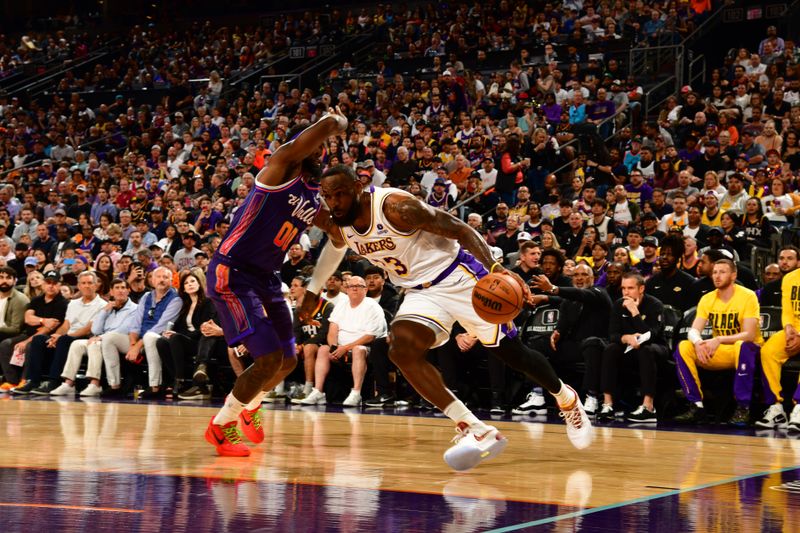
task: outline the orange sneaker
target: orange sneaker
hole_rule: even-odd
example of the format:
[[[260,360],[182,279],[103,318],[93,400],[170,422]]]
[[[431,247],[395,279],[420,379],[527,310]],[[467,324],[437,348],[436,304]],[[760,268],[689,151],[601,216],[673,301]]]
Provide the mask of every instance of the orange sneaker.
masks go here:
[[[242,441],[241,434],[237,427],[237,421],[233,421],[223,425],[215,425],[213,416],[205,433],[205,439],[211,444],[215,446],[218,454],[222,456],[239,457],[245,457],[250,455],[250,450]]]
[[[263,442],[265,436],[264,434],[262,414],[261,415],[260,406],[252,411],[245,409],[240,413],[241,429],[247,439],[253,443],[256,444]]]
[[[18,384],[14,384],[7,382],[2,383],[2,385],[0,385],[0,392],[8,392],[12,389],[16,387],[20,387],[24,385],[26,382],[26,380],[22,379]]]

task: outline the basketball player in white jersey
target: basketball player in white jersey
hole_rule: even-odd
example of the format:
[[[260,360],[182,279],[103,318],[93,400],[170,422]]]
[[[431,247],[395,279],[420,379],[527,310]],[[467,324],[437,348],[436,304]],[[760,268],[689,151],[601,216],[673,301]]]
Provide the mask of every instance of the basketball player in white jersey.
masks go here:
[[[487,245],[478,233],[465,223],[441,210],[431,208],[402,190],[390,188],[363,188],[351,168],[339,165],[326,171],[321,181],[321,196],[329,211],[327,222],[320,215],[315,222],[329,234],[330,241],[323,249],[300,311],[300,318],[306,320],[313,315],[322,284],[336,270],[348,247],[386,271],[394,285],[409,289],[391,325],[390,357],[417,391],[456,423],[457,443],[445,452],[444,459],[455,470],[466,470],[500,453],[508,442],[497,429],[482,422],[447,389],[438,370],[425,359],[427,351],[448,341],[453,323],[457,321],[495,355],[512,367],[543,386],[555,397],[567,424],[567,433],[575,448],[589,447],[593,437],[592,427],[576,392],[561,382],[545,357],[522,344],[513,325],[494,325],[481,320],[472,307],[471,294],[476,282],[490,271],[515,277],[530,298],[530,292],[520,278],[495,262]]]

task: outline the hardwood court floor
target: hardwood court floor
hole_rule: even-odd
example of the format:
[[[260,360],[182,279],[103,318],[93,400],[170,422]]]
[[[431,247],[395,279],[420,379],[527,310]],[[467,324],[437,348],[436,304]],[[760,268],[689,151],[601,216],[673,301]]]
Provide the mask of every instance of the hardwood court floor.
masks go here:
[[[201,436],[215,408],[196,406],[39,399],[5,399],[0,401],[0,532],[62,531],[195,531],[391,531],[450,532],[535,530],[560,531],[800,531],[800,440],[614,427],[597,428],[595,445],[583,452],[572,449],[560,424],[497,422],[511,442],[502,455],[467,473],[453,473],[441,459],[453,433],[451,421],[442,418],[333,412],[313,408],[264,410],[267,437],[250,458],[219,458]]]

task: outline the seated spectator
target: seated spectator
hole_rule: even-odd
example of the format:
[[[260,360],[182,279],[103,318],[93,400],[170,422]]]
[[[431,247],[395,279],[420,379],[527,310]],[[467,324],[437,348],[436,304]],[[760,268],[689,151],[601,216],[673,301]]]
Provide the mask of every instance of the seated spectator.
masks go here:
[[[293,320],[293,326],[297,352],[304,362],[304,373],[305,381],[303,390],[291,399],[291,403],[299,403],[310,395],[314,386],[315,367],[316,357],[320,347],[326,344],[330,317],[335,305],[325,299],[321,299],[321,305],[310,323],[306,324],[301,323],[296,313]],[[301,305],[305,295],[308,278],[295,276],[290,287],[290,293],[298,309]],[[272,390],[268,393],[264,400],[270,403],[282,401],[285,396],[281,396],[279,391]]]
[[[574,388],[588,391],[585,406],[587,413],[596,414],[598,406],[595,394],[600,390],[589,381],[591,374],[591,365],[601,359],[608,331],[608,321],[612,303],[606,291],[600,287],[594,286],[594,273],[589,265],[578,263],[573,276],[574,288],[568,284],[562,286],[554,285],[547,276],[535,276],[530,284],[544,294],[533,296],[536,305],[546,302],[559,306],[558,322],[548,341],[534,348],[548,356],[559,375],[572,376],[574,380],[580,363],[585,363],[587,368],[582,377],[583,383],[573,383]],[[535,387],[534,392],[537,396],[544,393]]]
[[[58,385],[58,381],[66,362],[70,346],[76,340],[90,337],[93,319],[107,303],[97,295],[95,290],[97,282],[96,276],[91,272],[84,272],[77,281],[80,298],[70,301],[67,307],[65,317],[56,330],[50,334],[35,335],[31,340],[26,351],[26,385],[13,391],[19,394],[33,393],[39,395],[49,395]],[[54,279],[60,281],[57,273],[51,270],[45,277],[46,281]],[[50,358],[52,358],[47,374],[48,380],[42,381],[44,370]]]
[[[129,296],[137,305],[141,299],[146,293],[148,289],[147,278],[145,272],[145,268],[143,264],[137,261],[131,262],[129,256],[125,256],[117,263],[123,263],[127,264],[127,271],[124,278],[128,283],[130,292]]]
[[[193,230],[189,230],[182,235],[183,247],[176,252],[174,256],[174,261],[178,272],[195,266],[196,259],[195,255],[202,251],[194,246],[198,241],[198,236]]]
[[[647,280],[646,291],[648,295],[659,300],[662,304],[670,306],[683,312],[696,304],[690,298],[691,288],[695,280],[694,277],[679,269],[679,264],[685,252],[684,237],[671,233],[662,241],[659,253],[659,263],[660,271]]]
[[[47,337],[61,325],[66,314],[68,302],[61,293],[60,277],[57,272],[51,271],[45,276],[42,296],[32,298],[25,313],[25,328],[19,335],[0,342],[0,361],[2,361],[6,381],[16,380],[19,384],[10,391],[15,392],[18,388],[20,394],[28,394],[38,383],[27,387],[27,383],[24,379],[20,379],[25,361],[27,348],[35,336],[42,335]]]
[[[729,421],[731,425],[743,426],[749,423],[749,410],[756,367],[763,341],[759,325],[760,321],[759,306],[755,292],[735,284],[737,272],[736,264],[730,258],[714,261],[713,270],[714,291],[702,297],[697,307],[697,313],[688,335],[688,339],[681,342],[675,355],[680,383],[690,405],[688,410],[675,419],[681,423],[698,423],[705,417],[702,389],[696,367],[712,370],[735,369],[734,388],[737,407]],[[712,329],[712,339],[703,340],[701,333],[710,320]]]
[[[781,248],[779,251],[777,264],[770,264],[765,267],[763,287],[758,291],[759,299],[759,304],[763,307],[767,306],[778,307],[782,306],[782,286],[783,278],[795,270],[800,266],[800,250],[794,246],[789,245]],[[777,271],[774,276],[768,273],[768,270],[772,270],[775,266]]]
[[[152,272],[154,289],[143,296],[139,301],[136,313],[130,323],[129,332],[130,347],[125,356],[126,360],[133,363],[142,363],[142,350],[148,366],[148,382],[150,389],[139,394],[139,399],[156,399],[163,398],[166,393],[161,389],[162,383],[162,371],[161,358],[158,351],[157,342],[168,328],[170,322],[174,323],[182,307],[182,302],[176,290],[172,288],[172,272],[164,267],[159,267]]]
[[[178,291],[182,304],[180,311],[171,327],[162,333],[156,344],[163,363],[171,380],[164,382],[173,383],[180,399],[188,400],[209,399],[212,394],[208,386],[210,365],[215,351],[221,338],[222,330],[216,322],[216,311],[214,305],[205,295],[204,280],[196,272],[185,271],[181,274]],[[193,370],[191,386],[187,386],[187,363],[191,363]]]
[[[307,253],[299,243],[295,243],[288,248],[287,259],[283,264],[281,268],[280,275],[281,281],[288,286],[293,278],[300,274],[303,269],[312,264],[307,258]]]
[[[663,334],[663,306],[659,300],[645,293],[645,280],[639,273],[629,272],[622,276],[622,298],[615,302],[610,316],[609,331],[610,342],[603,352],[600,367],[600,388],[603,392],[603,403],[598,416],[598,420],[613,420],[615,416],[614,397],[619,391],[617,385],[619,372],[623,357],[627,357],[630,350],[638,365],[642,397],[642,404],[638,408],[626,415],[628,421],[642,423],[657,423],[657,416],[654,401],[656,392],[657,368],[658,360],[665,360],[669,353],[669,349]]]
[[[28,297],[15,289],[16,273],[11,267],[0,267],[0,343],[18,336],[24,325],[24,317],[29,301]],[[0,392],[7,392],[19,385],[20,379],[18,365],[12,365],[11,360],[3,357],[0,349],[0,368],[3,376]]]
[[[397,398],[393,391],[389,373],[393,366],[388,356],[388,337],[381,337],[373,341],[370,353],[370,360],[377,394],[375,398],[364,403],[369,407],[399,407],[405,405],[404,400]],[[367,297],[372,299],[379,303],[384,312],[386,323],[390,324],[394,317],[399,305],[400,298],[397,290],[392,284],[387,282],[386,276],[383,270],[375,266],[370,266],[365,271],[365,279],[367,286]]]
[[[41,272],[33,270],[27,277],[27,279],[23,294],[30,300],[43,294],[44,276]]]
[[[66,363],[61,375],[65,382],[49,393],[53,396],[67,396],[76,394],[75,381],[82,358],[87,354],[87,366],[86,377],[91,381],[79,394],[85,397],[97,397],[103,392],[100,382],[102,368],[105,360],[107,380],[112,389],[118,389],[120,384],[119,367],[119,351],[117,344],[120,338],[127,344],[128,323],[136,311],[136,304],[128,298],[129,289],[127,283],[120,279],[114,279],[111,284],[112,299],[97,315],[92,322],[91,337],[74,341],[70,346]]]
[[[353,276],[348,281],[349,304],[336,306],[331,314],[327,342],[317,353],[315,369],[315,386],[307,397],[300,402],[303,405],[326,404],[326,395],[322,391],[332,361],[352,362],[353,388],[343,403],[346,407],[361,406],[361,388],[367,369],[367,358],[370,349],[369,345],[377,338],[385,337],[387,333],[387,326],[383,310],[375,300],[368,298],[366,282],[361,277]]]

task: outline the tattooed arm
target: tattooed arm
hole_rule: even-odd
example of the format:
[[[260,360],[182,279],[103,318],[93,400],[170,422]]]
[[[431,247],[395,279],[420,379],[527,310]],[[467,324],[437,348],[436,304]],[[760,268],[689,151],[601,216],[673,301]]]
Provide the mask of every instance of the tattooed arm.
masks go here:
[[[525,295],[526,301],[530,296],[530,291],[527,285],[517,274],[506,269],[493,258],[488,245],[477,231],[459,219],[442,210],[436,209],[417,200],[400,194],[393,194],[387,197],[383,207],[384,213],[390,223],[399,230],[405,232],[420,230],[428,232],[458,241],[460,245],[472,254],[490,272],[506,274],[515,278],[522,288]]]

